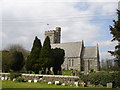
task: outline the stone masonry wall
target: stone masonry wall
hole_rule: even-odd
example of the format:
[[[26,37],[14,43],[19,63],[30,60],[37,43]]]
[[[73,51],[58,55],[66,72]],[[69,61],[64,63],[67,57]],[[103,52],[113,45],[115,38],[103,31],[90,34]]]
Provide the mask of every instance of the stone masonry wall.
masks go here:
[[[77,76],[70,76],[56,75],[47,75],[33,74],[21,74],[21,76],[27,80],[33,80],[31,81],[37,80],[39,82],[50,82],[54,83],[55,81],[59,81],[61,83],[65,83],[67,85],[74,85],[74,82],[80,78]],[[0,76],[1,74],[0,78],[3,77],[9,77],[9,73],[1,73]]]

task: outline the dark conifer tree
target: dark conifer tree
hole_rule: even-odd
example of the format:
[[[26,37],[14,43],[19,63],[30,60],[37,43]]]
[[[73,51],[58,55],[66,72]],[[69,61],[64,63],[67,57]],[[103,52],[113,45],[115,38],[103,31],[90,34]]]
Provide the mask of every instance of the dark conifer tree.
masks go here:
[[[110,53],[115,56],[115,61],[118,65],[120,71],[120,10],[117,10],[118,18],[118,20],[113,20],[114,24],[113,26],[110,26],[110,32],[113,36],[113,37],[112,41],[116,41],[119,43],[115,46],[115,50],[113,51],[107,51]]]
[[[47,36],[45,39],[44,44],[43,42],[43,46],[41,50],[40,61],[42,65],[42,74],[49,74],[50,72],[50,68],[52,65],[51,52],[50,38]],[[48,71],[45,70],[48,69]]]
[[[26,63],[26,69],[29,71],[33,71],[37,74],[38,74],[41,67],[39,59],[40,51],[41,51],[41,47],[42,47],[40,39],[36,38],[38,37],[36,36],[34,41],[32,49],[29,56],[28,57]]]
[[[55,75],[62,74],[61,67],[62,63],[63,65],[65,53],[63,49],[57,48],[54,49],[52,49],[52,53],[51,54],[53,55],[51,55],[53,58],[53,71]]]

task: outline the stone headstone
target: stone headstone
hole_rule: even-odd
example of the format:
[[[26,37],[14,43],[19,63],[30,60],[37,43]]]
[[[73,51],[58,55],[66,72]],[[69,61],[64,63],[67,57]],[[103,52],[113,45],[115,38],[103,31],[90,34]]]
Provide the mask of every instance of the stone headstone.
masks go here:
[[[15,79],[14,77],[13,81],[17,80]]]
[[[33,80],[29,80],[27,81],[31,83],[32,81]]]
[[[37,80],[35,78],[34,83],[37,83]]]
[[[113,86],[113,84],[111,83],[107,83],[107,88],[112,88]]]
[[[65,86],[65,83],[62,83],[63,86]]]
[[[55,81],[55,85],[59,85],[60,82],[59,81]]]
[[[4,77],[1,77],[1,80],[4,80]]]
[[[79,83],[78,82],[74,82],[75,86],[77,86],[77,88]]]
[[[48,82],[49,85],[53,83],[52,82]]]
[[[6,80],[9,78],[6,76],[5,79]]]

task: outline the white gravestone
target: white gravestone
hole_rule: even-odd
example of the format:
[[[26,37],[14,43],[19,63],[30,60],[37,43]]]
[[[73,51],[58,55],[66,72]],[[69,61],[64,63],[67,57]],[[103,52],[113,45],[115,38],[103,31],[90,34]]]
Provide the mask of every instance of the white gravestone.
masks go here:
[[[2,77],[1,80],[4,80],[4,77]]]
[[[59,81],[55,81],[55,85],[58,85],[59,83]]]
[[[49,85],[53,83],[52,82],[48,82]]]
[[[62,83],[63,86],[65,86],[65,83]]]
[[[6,76],[5,79],[6,80],[9,78]]]
[[[13,81],[17,80],[15,79],[14,77]]]
[[[29,80],[27,81],[31,83],[32,81],[33,80]]]
[[[78,82],[74,82],[75,86],[77,86],[77,88],[79,83]]]
[[[34,83],[37,83],[37,80],[35,78]]]

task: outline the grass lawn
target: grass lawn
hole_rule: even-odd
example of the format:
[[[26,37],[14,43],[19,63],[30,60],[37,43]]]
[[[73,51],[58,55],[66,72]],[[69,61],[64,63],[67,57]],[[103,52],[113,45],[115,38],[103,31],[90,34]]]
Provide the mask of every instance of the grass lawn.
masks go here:
[[[62,75],[72,75],[72,71],[70,70],[63,70],[62,73]]]
[[[46,83],[40,83],[42,82],[36,83],[32,83],[34,82],[30,83],[26,82],[22,83],[20,83],[13,81],[2,81],[2,88],[82,88],[82,87],[68,86],[55,85],[51,84],[53,85],[49,85]],[[93,87],[96,88],[100,88],[98,87]],[[89,87],[84,87],[87,88]],[[103,88],[103,87],[102,86],[102,88]]]

